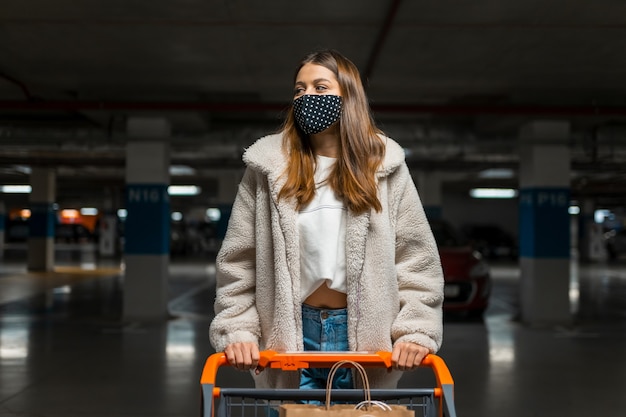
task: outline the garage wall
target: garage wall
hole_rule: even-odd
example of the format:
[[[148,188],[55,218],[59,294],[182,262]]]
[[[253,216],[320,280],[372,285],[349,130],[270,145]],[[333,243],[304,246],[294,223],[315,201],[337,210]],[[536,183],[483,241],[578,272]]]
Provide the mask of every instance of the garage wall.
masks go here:
[[[516,237],[518,237],[518,199],[475,199],[470,197],[468,192],[459,190],[449,191],[444,190],[442,198],[443,214],[443,218],[448,221],[457,228],[469,223],[479,223],[494,224],[498,225]]]

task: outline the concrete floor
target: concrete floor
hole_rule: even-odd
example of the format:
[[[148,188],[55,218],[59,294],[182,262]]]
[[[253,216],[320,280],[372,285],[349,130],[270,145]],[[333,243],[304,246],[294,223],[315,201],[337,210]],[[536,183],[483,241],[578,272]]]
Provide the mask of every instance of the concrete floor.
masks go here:
[[[119,261],[97,259],[84,250],[81,255],[58,255],[55,273],[43,274],[27,273],[24,261],[8,253],[0,263],[0,416],[66,417],[99,416],[141,417],[146,416],[198,416],[200,412],[199,380],[205,358],[213,352],[208,341],[207,331],[212,315],[214,272],[212,260],[172,260],[170,268],[170,310],[174,318],[162,324],[129,323],[121,320],[122,281]],[[626,415],[626,354],[626,289],[626,261],[586,265],[572,264],[572,289],[570,293],[576,325],[570,327],[531,328],[515,322],[519,271],[515,264],[492,264],[495,291],[483,322],[448,316],[445,324],[444,345],[439,354],[446,362],[455,380],[455,403],[459,417],[516,416],[584,417],[601,415],[605,417]],[[224,385],[251,386],[248,375],[225,370]],[[423,379],[419,371],[405,374],[400,384],[407,387]]]

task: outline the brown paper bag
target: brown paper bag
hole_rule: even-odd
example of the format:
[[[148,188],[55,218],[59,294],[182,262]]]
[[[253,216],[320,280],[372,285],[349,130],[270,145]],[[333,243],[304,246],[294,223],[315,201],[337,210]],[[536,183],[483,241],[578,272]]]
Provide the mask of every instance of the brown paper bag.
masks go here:
[[[415,417],[415,411],[409,410],[406,406],[394,405],[387,405],[390,409],[382,409],[374,406],[367,410],[362,408],[356,409],[354,404],[339,404],[331,405],[328,409],[325,405],[321,406],[309,404],[282,404],[279,409],[279,417],[370,417]]]
[[[360,417],[415,417],[414,410],[409,410],[406,406],[396,405],[390,405],[377,401],[372,401],[367,375],[364,368],[358,363],[353,361],[344,360],[334,364],[329,373],[326,390],[326,401],[325,405],[321,406],[310,404],[282,404],[279,409],[279,417]],[[332,383],[336,370],[345,364],[349,364],[355,367],[361,376],[363,383],[365,400],[358,404],[337,404],[331,405],[331,391]]]

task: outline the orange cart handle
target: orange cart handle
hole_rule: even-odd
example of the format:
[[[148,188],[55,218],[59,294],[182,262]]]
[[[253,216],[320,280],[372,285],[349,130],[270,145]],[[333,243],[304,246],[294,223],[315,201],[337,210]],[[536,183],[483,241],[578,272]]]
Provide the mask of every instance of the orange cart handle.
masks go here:
[[[330,367],[336,362],[347,359],[355,361],[366,367],[391,367],[391,352],[381,351],[375,353],[345,352],[290,352],[280,353],[269,350],[260,352],[259,367],[266,368],[280,369],[286,371],[293,371],[306,368],[325,368]],[[444,385],[453,385],[453,380],[450,371],[442,358],[434,354],[430,354],[425,357],[420,366],[425,367],[430,367],[434,373],[439,390]],[[220,352],[210,355],[206,361],[200,380],[201,384],[208,384],[215,386],[217,371],[220,366],[230,366],[224,353]]]

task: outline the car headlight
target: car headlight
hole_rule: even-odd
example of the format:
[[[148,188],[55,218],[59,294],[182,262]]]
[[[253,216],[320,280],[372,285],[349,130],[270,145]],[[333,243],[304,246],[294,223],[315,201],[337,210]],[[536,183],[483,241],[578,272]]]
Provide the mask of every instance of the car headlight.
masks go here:
[[[470,277],[483,277],[489,275],[489,267],[487,263],[481,260],[475,264],[471,269],[469,273]]]

